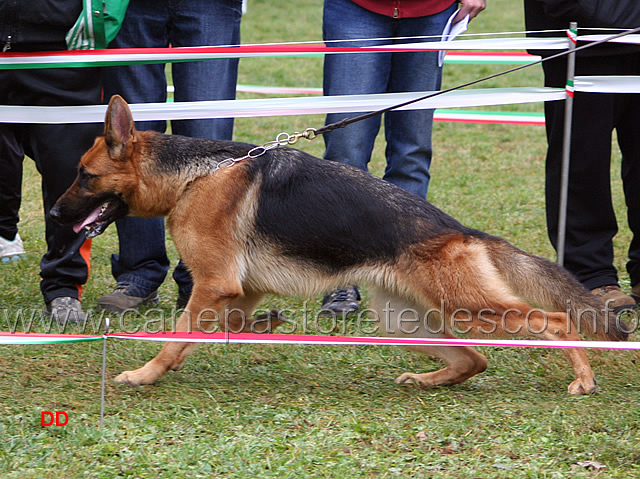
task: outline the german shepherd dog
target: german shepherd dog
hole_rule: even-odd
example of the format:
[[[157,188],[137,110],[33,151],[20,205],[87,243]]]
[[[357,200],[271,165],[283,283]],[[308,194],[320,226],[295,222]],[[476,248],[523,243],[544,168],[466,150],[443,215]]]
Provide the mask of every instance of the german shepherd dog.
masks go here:
[[[165,216],[180,257],[190,269],[194,282],[193,293],[175,328],[180,331],[196,330],[197,322],[217,311],[221,330],[264,332],[282,322],[275,317],[268,327],[249,317],[266,293],[310,297],[347,284],[367,284],[372,295],[371,309],[378,312],[378,323],[384,335],[454,338],[455,321],[463,320],[468,333],[510,336],[514,332],[551,340],[579,340],[579,326],[587,336],[613,340],[627,339],[622,327],[604,305],[560,267],[549,261],[523,252],[502,239],[474,229],[467,228],[426,201],[368,173],[334,162],[318,159],[295,149],[280,147],[216,171],[217,164],[226,159],[242,157],[255,146],[242,143],[189,138],[150,131],[136,131],[130,110],[123,98],[114,95],[107,109],[104,134],[80,160],[77,178],[49,213],[57,222],[86,230],[89,237],[102,233],[108,225],[127,214],[142,217]],[[395,381],[425,387],[460,383],[487,368],[487,358],[470,347],[417,346],[409,348],[441,359],[446,367],[433,373],[403,373]],[[115,382],[138,385],[155,383],[166,371],[179,369],[195,347],[193,343],[165,343],[159,354],[140,369],[120,373]],[[584,349],[562,348],[577,377],[568,387],[570,394],[594,393],[597,385]],[[421,321],[403,329],[403,313],[411,309]],[[586,310],[591,313],[589,320],[580,321]]]

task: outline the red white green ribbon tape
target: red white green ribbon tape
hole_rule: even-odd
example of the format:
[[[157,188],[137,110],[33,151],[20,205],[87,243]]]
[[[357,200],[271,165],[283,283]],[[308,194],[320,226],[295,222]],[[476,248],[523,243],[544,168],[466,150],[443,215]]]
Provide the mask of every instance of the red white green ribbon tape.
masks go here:
[[[0,54],[0,69],[60,68],[174,62],[206,60],[228,58],[269,57],[280,56],[314,56],[327,54],[414,51],[467,50],[524,50],[529,48],[559,50],[567,49],[567,40],[563,38],[545,38],[539,39],[516,38],[506,39],[459,40],[446,42],[427,42],[369,47],[330,47],[323,44],[277,44],[226,46],[164,48],[109,49],[99,50],[84,50],[26,53],[18,52],[8,52]]]
[[[16,345],[55,344],[103,340],[103,336],[82,335],[60,334],[38,333],[22,333],[0,332],[0,344],[11,345]]]
[[[562,341],[528,340],[475,339],[455,338],[425,338],[403,337],[357,337],[314,335],[275,334],[231,333],[220,332],[214,333],[190,332],[167,332],[153,333],[139,332],[134,334],[122,333],[117,333],[106,335],[111,338],[166,342],[184,342],[242,344],[273,344],[328,345],[365,345],[388,346],[414,346],[418,345],[435,346],[486,346],[499,347],[504,346],[529,347],[574,348],[640,350],[640,342],[588,341]]]
[[[526,64],[533,63],[540,60],[540,56],[531,55],[526,53],[514,52],[474,52],[448,51],[445,59],[445,63],[452,64]]]
[[[58,68],[100,66],[208,60],[212,59],[287,56],[316,56],[328,54],[415,51],[448,51],[451,58],[446,61],[456,61],[454,51],[490,50],[567,50],[569,38],[504,38],[461,40],[442,42],[426,42],[368,47],[332,47],[321,44],[273,44],[195,47],[86,50],[29,53],[15,52],[0,53],[0,69]],[[508,55],[478,55],[477,61],[505,63]],[[629,35],[612,41],[620,43],[640,44],[640,35]],[[598,41],[608,37],[604,35],[586,35],[577,37],[578,41]],[[512,63],[532,60],[520,53],[506,62]],[[461,61],[471,61],[473,55],[466,53],[456,58]]]
[[[574,96],[575,88],[575,84],[574,80],[570,80],[568,79],[566,83],[565,91],[567,96],[573,98]]]
[[[500,124],[536,125],[545,125],[545,118],[544,113],[535,113],[487,111],[481,111],[440,109],[435,111],[434,118],[435,121],[470,123]]]
[[[358,337],[315,335],[275,334],[232,333],[220,332],[213,333],[193,332],[167,332],[112,333],[102,336],[0,332],[0,343],[5,345],[54,344],[103,340],[108,339],[123,339],[143,341],[233,344],[243,344],[342,345],[407,346],[456,346],[566,348],[630,350],[640,350],[640,342],[586,341],[509,340],[491,339],[443,338],[387,337]]]

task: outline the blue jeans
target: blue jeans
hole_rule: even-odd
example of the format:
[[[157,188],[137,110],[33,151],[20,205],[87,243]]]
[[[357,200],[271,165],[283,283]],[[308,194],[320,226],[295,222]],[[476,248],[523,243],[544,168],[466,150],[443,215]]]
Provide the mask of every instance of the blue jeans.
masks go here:
[[[131,0],[121,30],[109,48],[227,45],[240,44],[241,0]],[[169,266],[165,245],[164,219],[160,218],[140,218],[128,217],[116,222],[120,244],[119,255],[112,255],[112,273],[117,282],[132,285],[132,295],[145,296],[156,290],[165,279]],[[171,64],[175,101],[227,100],[235,98],[238,63],[237,59],[215,60]],[[114,94],[121,94],[129,103],[163,102],[167,99],[165,69],[165,64],[155,64],[105,68],[104,89],[106,102]],[[215,139],[232,139],[233,118],[171,121],[172,134]],[[191,294],[191,278],[185,266],[180,261],[173,274],[181,294]],[[165,132],[166,121],[136,122],[136,129]]]
[[[442,68],[438,66],[438,52],[352,54],[331,54],[324,56],[324,95],[370,94],[398,92],[435,91],[440,89]],[[411,110],[407,111],[395,111],[384,114],[386,167],[383,179],[426,199],[430,175],[429,170],[432,154],[431,136],[432,132],[433,110]],[[424,17],[395,19],[368,11],[349,0],[325,0],[324,6],[323,29],[324,40],[441,35],[447,21],[457,8],[456,2],[442,12]],[[325,158],[367,170],[376,137],[380,128],[381,116],[376,116],[325,134]],[[370,41],[366,42],[330,42],[328,46],[365,46],[385,44],[389,41]],[[346,114],[327,114],[326,124],[334,123],[344,118],[357,116],[358,113]],[[397,40],[392,43],[404,43],[421,40]]]

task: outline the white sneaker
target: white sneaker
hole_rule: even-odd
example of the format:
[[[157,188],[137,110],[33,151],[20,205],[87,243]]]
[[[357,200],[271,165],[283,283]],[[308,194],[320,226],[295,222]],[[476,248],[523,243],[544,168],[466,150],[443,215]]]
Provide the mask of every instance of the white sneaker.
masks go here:
[[[23,243],[19,234],[16,234],[15,238],[11,241],[8,240],[0,236],[0,262],[6,263],[11,261],[20,259],[20,256],[25,254]]]

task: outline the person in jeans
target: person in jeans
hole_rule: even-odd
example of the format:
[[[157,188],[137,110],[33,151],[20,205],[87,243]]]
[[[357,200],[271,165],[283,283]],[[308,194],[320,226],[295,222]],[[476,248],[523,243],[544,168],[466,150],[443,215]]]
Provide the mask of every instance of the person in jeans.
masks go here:
[[[427,41],[438,41],[448,20],[458,9],[458,0],[324,0],[323,37],[327,45],[333,47],[353,47],[416,42],[422,39],[403,39],[399,37],[428,36]],[[323,88],[325,95],[347,95],[440,90],[442,69],[438,62],[439,51],[421,52],[331,54],[325,55]],[[405,111],[392,111],[384,114],[384,125],[386,144],[386,167],[383,178],[396,185],[426,199],[430,176],[429,170],[432,156],[431,138],[432,134],[433,110],[409,110]],[[325,146],[324,158],[367,170],[381,122],[381,116],[376,116],[324,134]],[[323,299],[323,310],[338,313],[348,313],[358,310],[360,297],[356,286],[329,292]],[[472,19],[485,8],[485,0],[465,0],[455,18],[454,23],[469,15]],[[360,114],[327,114],[326,125]],[[335,41],[351,39],[379,39],[364,41]],[[398,37],[392,41],[386,39]]]
[[[42,177],[42,193],[45,217],[45,234],[47,250],[40,262],[41,290],[45,304],[45,312],[62,324],[70,322],[84,322],[87,318],[81,307],[82,289],[88,278],[91,242],[86,240],[84,232],[75,233],[71,226],[59,226],[48,217],[49,210],[75,179],[79,160],[103,131],[102,123],[55,124],[0,123],[0,237],[11,241],[11,245],[4,244],[4,251],[19,251],[17,228],[23,160],[26,154],[33,159]],[[0,2],[0,50],[8,52],[67,51],[65,35],[79,17],[84,3],[79,0],[32,0],[28,2]],[[100,68],[59,68],[53,69],[0,70],[0,105],[58,106],[91,105],[100,104],[102,89]]]
[[[178,2],[166,0],[131,0],[121,29],[109,48],[213,46],[240,44],[240,24],[242,12],[242,0],[185,0]],[[118,284],[113,292],[101,297],[98,302],[99,307],[114,311],[118,311],[158,302],[158,288],[164,281],[170,265],[165,246],[164,218],[140,218],[128,217],[116,222],[119,240],[119,253],[112,256],[112,273]],[[235,98],[238,59],[225,59],[171,64],[175,101],[227,100]],[[114,94],[120,94],[128,103],[166,102],[167,86],[164,64],[110,67],[105,69],[104,81],[105,103]],[[232,139],[233,119],[172,120],[171,127],[173,134],[214,139]],[[178,307],[184,307],[190,296],[192,284],[189,272],[180,261],[174,271],[173,276],[178,286]],[[165,132],[166,121],[136,122],[136,129]]]

